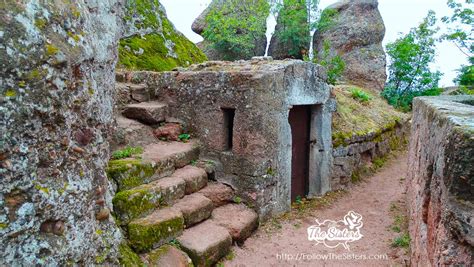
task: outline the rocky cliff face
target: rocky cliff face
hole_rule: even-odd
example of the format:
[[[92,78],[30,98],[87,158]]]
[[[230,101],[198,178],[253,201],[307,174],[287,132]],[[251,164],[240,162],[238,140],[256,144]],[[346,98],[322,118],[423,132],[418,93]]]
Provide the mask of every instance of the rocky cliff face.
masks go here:
[[[435,97],[415,98],[414,103],[409,158],[408,182],[407,192],[410,224],[409,228],[411,239],[411,266],[472,266],[474,262],[474,224],[473,220],[474,208],[474,166],[472,162],[474,155],[474,97],[467,96],[449,97]]]
[[[2,71],[0,79],[0,177],[0,266],[39,266],[90,265],[106,263],[116,264],[121,234],[109,213],[112,206],[110,187],[104,171],[109,155],[107,138],[113,118],[114,69],[117,58],[117,46],[121,33],[122,0],[95,1],[1,1],[0,6],[0,64]]]
[[[160,71],[171,70],[176,67],[184,67],[196,63],[200,63],[208,59],[196,45],[186,38],[183,34],[176,30],[171,22],[167,18],[165,9],[158,0],[132,0],[127,2],[124,17],[125,31],[124,38],[120,41],[119,54],[119,68],[138,70]]]
[[[365,88],[382,90],[386,80],[386,59],[382,44],[385,33],[385,27],[382,18],[378,9],[378,0],[365,0],[355,1],[343,0],[325,9],[322,15],[322,22],[317,32],[315,33],[313,41],[314,51],[322,51],[324,46],[325,42],[329,42],[332,52],[340,55],[347,65],[343,75],[345,81]]]
[[[213,0],[209,5],[199,16],[194,22],[191,29],[196,33],[201,35],[208,25],[206,19],[213,11],[222,10],[223,5],[232,5],[236,4],[241,7],[241,10],[235,9],[230,13],[225,12],[223,15],[229,19],[237,19],[241,16],[249,16],[258,19],[262,19],[255,8],[256,5],[261,5],[267,0],[246,0],[241,2],[233,0]],[[241,54],[233,55],[236,59],[249,59],[254,56],[261,56],[265,55],[267,43],[266,32],[266,16],[262,21],[262,25],[260,25],[261,30],[254,38],[254,47],[251,55],[245,55]],[[218,51],[213,47],[211,42],[205,40],[197,44],[210,60],[224,60],[227,56]],[[238,30],[236,34],[239,35],[245,34],[245,32]],[[249,14],[241,14],[243,13],[251,13]]]

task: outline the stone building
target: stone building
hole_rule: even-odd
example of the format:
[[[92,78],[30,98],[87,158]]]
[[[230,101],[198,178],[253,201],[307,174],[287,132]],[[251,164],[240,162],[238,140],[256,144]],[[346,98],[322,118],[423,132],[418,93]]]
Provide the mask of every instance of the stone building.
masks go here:
[[[275,213],[289,210],[291,201],[298,197],[322,195],[330,190],[330,172],[332,161],[331,119],[336,103],[330,96],[329,86],[325,82],[325,73],[322,68],[311,63],[291,60],[283,61],[273,61],[267,58],[257,58],[250,61],[226,62],[208,62],[185,69],[163,73],[141,72],[132,72],[130,79],[144,83],[150,88],[153,100],[165,103],[169,106],[169,113],[176,117],[194,137],[202,141],[201,156],[217,162],[216,180],[231,186],[241,198],[255,208],[262,218]]]

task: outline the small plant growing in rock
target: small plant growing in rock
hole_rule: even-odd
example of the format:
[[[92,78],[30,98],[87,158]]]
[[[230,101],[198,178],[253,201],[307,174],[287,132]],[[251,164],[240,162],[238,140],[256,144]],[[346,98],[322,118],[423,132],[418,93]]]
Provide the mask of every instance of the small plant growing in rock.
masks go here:
[[[184,133],[185,134],[181,134],[178,136],[178,140],[182,142],[186,142],[185,143],[189,141],[191,137],[190,134]]]
[[[392,247],[395,247],[408,248],[410,244],[410,237],[408,233],[405,233],[401,235],[393,240],[392,245]]]
[[[372,98],[372,96],[368,93],[359,88],[353,87],[355,88],[350,89],[351,97],[363,103],[365,103],[369,102]]]
[[[239,204],[243,201],[242,200],[240,197],[236,196],[237,197],[234,197],[233,201],[238,204]]]
[[[112,159],[114,159],[114,160],[126,158],[143,153],[143,148],[141,147],[131,147],[129,146],[121,150],[118,150],[112,153]]]

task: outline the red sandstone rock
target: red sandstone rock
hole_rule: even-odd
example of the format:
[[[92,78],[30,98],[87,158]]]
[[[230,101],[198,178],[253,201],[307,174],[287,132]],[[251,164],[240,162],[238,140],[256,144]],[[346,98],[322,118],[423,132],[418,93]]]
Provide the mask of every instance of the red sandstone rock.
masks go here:
[[[258,216],[254,211],[242,204],[230,204],[217,208],[212,212],[212,221],[217,224],[226,228],[232,236],[233,240],[240,243],[247,239],[258,226]]]
[[[186,194],[191,194],[201,189],[207,185],[207,174],[205,170],[194,166],[188,165],[184,167],[175,171],[172,176],[175,177],[183,179],[186,183],[186,191],[185,189]]]
[[[233,201],[234,195],[234,191],[230,187],[220,183],[212,183],[207,186],[198,192],[199,193],[205,196],[210,199],[213,203],[215,207],[218,207],[229,203]]]
[[[173,207],[181,211],[183,215],[185,222],[186,227],[189,227],[206,219],[209,218],[214,207],[213,206],[212,201],[200,194],[192,194],[186,196],[177,202]]]
[[[163,138],[169,141],[178,141],[179,137],[179,135],[183,133],[183,131],[181,125],[176,123],[168,123],[163,126],[161,126],[153,131],[154,136],[159,139]]]

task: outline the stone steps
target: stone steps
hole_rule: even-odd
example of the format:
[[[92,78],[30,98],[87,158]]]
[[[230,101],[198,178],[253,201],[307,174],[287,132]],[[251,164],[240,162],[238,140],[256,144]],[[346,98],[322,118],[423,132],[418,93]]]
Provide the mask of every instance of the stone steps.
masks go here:
[[[155,143],[149,144],[145,146],[140,158],[130,158],[115,160],[111,160],[107,169],[108,176],[116,182],[118,187],[118,191],[128,190],[141,185],[149,183],[172,174],[176,168],[181,168],[198,159],[199,155],[199,145],[195,142],[181,143],[183,142],[162,142],[158,141]]]
[[[144,102],[133,104],[129,104],[125,106],[122,112],[122,115],[127,118],[139,121],[147,125],[157,125],[162,122],[165,122],[168,115],[168,105],[164,103],[160,102],[156,102],[152,101],[153,102]]]
[[[118,96],[117,99],[118,99],[117,104],[121,105],[133,103],[137,103],[150,101],[151,97],[147,86],[143,84],[123,83],[116,83],[115,87]]]

